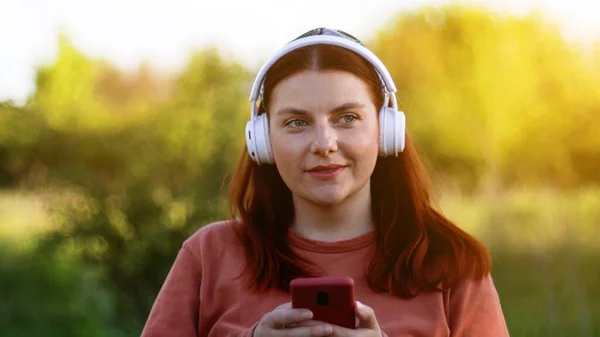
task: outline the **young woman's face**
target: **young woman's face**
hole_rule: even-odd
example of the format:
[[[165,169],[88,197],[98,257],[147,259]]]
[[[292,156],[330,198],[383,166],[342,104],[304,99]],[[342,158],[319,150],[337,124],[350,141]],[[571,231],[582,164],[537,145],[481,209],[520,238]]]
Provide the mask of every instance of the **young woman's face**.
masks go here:
[[[275,163],[282,178],[296,198],[323,205],[333,205],[343,201],[360,191],[370,193],[370,177],[374,169],[378,154],[378,113],[366,83],[356,76],[348,72],[334,71],[326,72],[306,71],[294,75],[282,81],[274,88],[269,106],[269,118],[270,136]]]

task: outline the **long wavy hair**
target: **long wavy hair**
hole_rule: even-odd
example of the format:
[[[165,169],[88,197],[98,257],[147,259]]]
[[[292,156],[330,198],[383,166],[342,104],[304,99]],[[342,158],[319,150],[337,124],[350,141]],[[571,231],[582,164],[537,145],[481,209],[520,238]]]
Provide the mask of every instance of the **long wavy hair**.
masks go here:
[[[453,287],[464,278],[481,278],[490,272],[491,261],[488,251],[480,242],[458,227],[436,210],[432,204],[429,181],[422,163],[407,132],[405,150],[397,157],[379,157],[371,177],[372,215],[375,222],[375,251],[366,273],[368,284],[375,292],[386,292],[402,298],[411,298],[422,292],[437,291]],[[258,165],[253,162],[244,148],[229,185],[229,204],[237,235],[244,248],[247,262],[243,275],[247,277],[251,290],[278,288],[288,292],[290,281],[299,276],[317,276],[321,273],[308,261],[295,254],[288,244],[288,230],[294,217],[294,207],[291,192],[282,179],[274,165]],[[352,73],[367,83],[376,106],[381,107],[384,103],[380,81],[372,65],[362,57],[344,48],[328,45],[313,45],[290,52],[273,65],[266,76],[263,100],[260,104],[260,113],[266,113],[273,90],[279,82],[301,71],[342,71]]]

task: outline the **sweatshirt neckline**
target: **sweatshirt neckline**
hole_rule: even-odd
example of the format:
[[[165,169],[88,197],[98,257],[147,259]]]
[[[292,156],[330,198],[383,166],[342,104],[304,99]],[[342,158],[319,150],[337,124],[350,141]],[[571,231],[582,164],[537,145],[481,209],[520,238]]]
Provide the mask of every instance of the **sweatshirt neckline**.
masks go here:
[[[308,251],[318,253],[330,253],[328,254],[342,253],[354,251],[361,249],[373,244],[375,236],[375,231],[370,231],[353,238],[349,239],[331,242],[326,241],[322,241],[306,238],[295,231],[289,228],[288,235],[290,245]]]

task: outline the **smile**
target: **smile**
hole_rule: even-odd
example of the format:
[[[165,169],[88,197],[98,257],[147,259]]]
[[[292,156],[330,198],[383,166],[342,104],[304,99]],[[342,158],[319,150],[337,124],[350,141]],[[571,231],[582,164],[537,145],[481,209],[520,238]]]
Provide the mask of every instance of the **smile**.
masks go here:
[[[319,166],[307,171],[313,178],[320,180],[329,180],[334,178],[338,175],[343,172],[346,166],[335,165],[325,166],[327,167]]]

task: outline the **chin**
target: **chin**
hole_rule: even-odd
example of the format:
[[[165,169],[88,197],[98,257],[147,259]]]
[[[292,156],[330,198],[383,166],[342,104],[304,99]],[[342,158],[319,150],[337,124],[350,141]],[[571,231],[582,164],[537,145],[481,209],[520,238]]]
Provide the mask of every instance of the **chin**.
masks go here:
[[[324,197],[316,197],[308,199],[313,203],[322,206],[334,206],[342,203],[345,199],[345,198]]]
[[[313,191],[306,194],[305,198],[313,203],[320,205],[327,206],[333,206],[339,204],[343,202],[347,199],[349,195],[343,191],[341,191],[338,189],[332,189],[334,190],[318,191]]]

